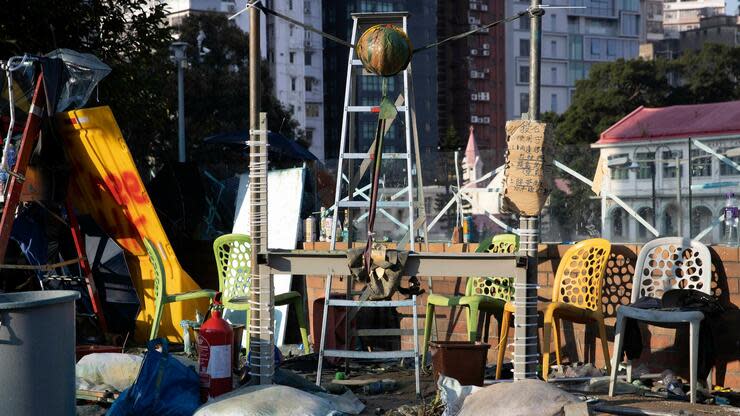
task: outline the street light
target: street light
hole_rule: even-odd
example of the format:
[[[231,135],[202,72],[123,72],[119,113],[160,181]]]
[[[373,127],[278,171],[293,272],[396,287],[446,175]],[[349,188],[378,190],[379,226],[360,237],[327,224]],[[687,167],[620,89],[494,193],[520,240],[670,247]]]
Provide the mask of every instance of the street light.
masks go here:
[[[187,58],[187,48],[189,45],[185,42],[173,42],[170,46],[171,55],[170,58],[176,65],[178,69],[178,161],[183,164],[186,160],[185,141],[185,122],[184,113],[185,109],[184,98],[184,68],[188,65]]]

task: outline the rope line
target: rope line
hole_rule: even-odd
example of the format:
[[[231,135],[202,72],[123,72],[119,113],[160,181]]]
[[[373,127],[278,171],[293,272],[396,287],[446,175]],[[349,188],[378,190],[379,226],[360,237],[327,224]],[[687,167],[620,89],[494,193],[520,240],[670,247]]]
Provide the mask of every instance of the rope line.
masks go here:
[[[352,48],[356,47],[352,43],[325,32],[310,25],[299,21],[265,6],[260,0],[249,2],[244,9],[229,17],[230,20],[243,13],[251,7],[255,7],[267,15],[271,15],[287,21],[313,33],[347,47]],[[508,23],[528,15],[532,16],[541,15],[544,11],[542,8],[534,9],[529,8],[516,14],[484,25],[466,32],[451,36],[436,42],[414,49],[412,53],[415,53],[434,48],[451,41],[459,40],[477,33],[491,28],[503,23]]]

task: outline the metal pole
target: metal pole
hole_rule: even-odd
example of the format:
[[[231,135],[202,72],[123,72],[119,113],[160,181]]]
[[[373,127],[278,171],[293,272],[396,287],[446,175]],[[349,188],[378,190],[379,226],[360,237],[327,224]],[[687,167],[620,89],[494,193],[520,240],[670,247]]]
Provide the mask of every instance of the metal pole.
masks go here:
[[[268,246],[267,197],[267,136],[266,113],[260,113],[260,101],[261,93],[260,70],[261,59],[260,48],[260,11],[253,6],[249,11],[249,90],[250,140],[249,144],[250,154],[250,229],[252,240],[250,259],[252,267],[252,277],[250,295],[250,308],[251,312],[250,323],[250,374],[254,376],[259,384],[271,384],[273,373],[274,330],[273,324],[274,291],[268,268],[265,263]]]
[[[693,238],[693,223],[692,214],[693,216],[692,207],[692,188],[691,190],[692,183],[693,159],[691,153],[692,149],[691,138],[689,138],[687,142],[688,142],[688,214],[689,234],[690,238]]]
[[[675,161],[676,159],[676,179],[677,187],[676,200],[677,204],[678,232],[677,236],[683,236],[683,224],[681,204],[681,178],[680,159],[677,151]]]
[[[184,85],[184,66],[188,64],[186,59],[181,59],[177,61],[178,71],[178,161],[183,164],[186,160],[185,139],[185,114]]]
[[[539,359],[538,351],[537,306],[537,291],[538,271],[537,247],[539,239],[539,216],[530,217],[520,216],[520,256],[526,258],[526,271],[524,275],[518,273],[515,283],[515,307],[514,324],[515,328],[514,351],[514,381],[529,378],[536,378]],[[532,122],[540,119],[540,60],[541,38],[541,17],[544,13],[539,0],[531,0],[530,13],[531,20],[529,106],[528,117]]]
[[[656,215],[657,210],[656,191],[656,180],[657,162],[655,159],[657,154],[657,150],[653,156],[653,160],[651,166],[652,190],[652,219],[653,227],[657,230],[658,226],[657,225],[657,213]]]

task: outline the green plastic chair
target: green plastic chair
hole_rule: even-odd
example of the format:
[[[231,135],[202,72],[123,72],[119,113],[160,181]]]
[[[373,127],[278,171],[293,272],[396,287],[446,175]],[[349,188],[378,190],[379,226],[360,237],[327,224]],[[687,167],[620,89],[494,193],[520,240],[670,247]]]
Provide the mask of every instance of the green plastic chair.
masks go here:
[[[246,349],[249,350],[249,326],[251,315],[249,304],[245,302],[233,303],[233,299],[239,297],[249,297],[251,266],[250,256],[251,252],[251,237],[243,234],[227,234],[217,238],[213,245],[219,276],[219,285],[224,306],[231,310],[246,310]],[[291,291],[286,293],[275,295],[275,306],[292,305],[297,315],[301,337],[305,353],[310,353],[310,345],[308,341],[308,326],[302,297],[300,293],[295,291]]]
[[[195,299],[208,298],[212,299],[217,292],[209,289],[203,289],[175,294],[168,294],[166,288],[166,274],[163,262],[156,244],[147,239],[143,239],[144,245],[148,254],[154,270],[154,286],[155,306],[156,310],[152,324],[149,340],[153,339],[157,337],[163,311],[165,305],[170,303],[179,302]]]
[[[464,296],[448,296],[436,294],[430,294],[427,301],[422,363],[425,364],[428,353],[428,348],[434,316],[435,306],[451,307],[458,306],[467,308],[467,329],[469,341],[475,341],[478,335],[477,331],[479,315],[480,312],[491,313],[498,316],[502,315],[505,304],[514,298],[513,277],[468,277]],[[502,253],[513,253],[519,250],[519,236],[512,234],[501,234],[493,237],[488,244],[486,241],[481,242],[476,252]]]

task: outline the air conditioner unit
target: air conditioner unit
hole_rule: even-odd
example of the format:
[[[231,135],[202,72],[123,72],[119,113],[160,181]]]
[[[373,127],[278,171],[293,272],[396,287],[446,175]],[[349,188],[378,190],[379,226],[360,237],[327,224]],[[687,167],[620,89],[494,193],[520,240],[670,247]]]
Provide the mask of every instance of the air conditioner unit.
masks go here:
[[[481,4],[480,9],[482,11],[488,11],[488,5],[486,4]]]
[[[475,70],[471,70],[470,73],[470,78],[474,78],[472,79],[478,78],[478,72]]]
[[[478,54],[478,50],[476,49],[471,49],[470,51],[470,55],[475,56],[479,55]]]
[[[474,94],[471,94],[471,101],[478,101],[478,95],[476,93],[472,93]]]
[[[486,49],[485,49],[482,51],[482,55],[485,56],[490,56],[490,50]]]
[[[473,16],[468,16],[468,23],[471,24],[477,24],[481,22]]]
[[[478,10],[478,3],[472,2],[470,2],[470,10]]]
[[[310,48],[312,45],[312,41],[310,40],[304,40],[304,46],[308,48]]]
[[[485,43],[482,45],[483,49],[490,49],[490,45],[487,43]]]
[[[482,118],[482,122],[485,124],[490,124],[490,117],[487,116]]]
[[[471,118],[471,123],[478,123],[479,121],[479,117],[474,115],[472,115]]]

